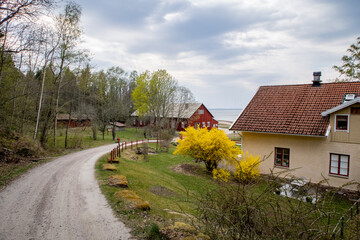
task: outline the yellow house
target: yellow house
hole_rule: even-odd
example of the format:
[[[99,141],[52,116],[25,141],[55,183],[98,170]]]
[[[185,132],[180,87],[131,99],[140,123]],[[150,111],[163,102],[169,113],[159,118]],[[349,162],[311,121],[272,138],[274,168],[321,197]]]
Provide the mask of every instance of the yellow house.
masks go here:
[[[313,84],[286,85],[274,86],[261,86],[255,95],[239,117],[229,129],[241,132],[243,150],[253,154],[264,156],[271,155],[260,167],[261,173],[270,173],[270,168],[276,172],[286,169],[292,170],[291,174],[297,177],[304,177],[314,183],[318,182],[326,178],[331,186],[338,187],[351,181],[360,182],[360,82],[321,83],[320,78],[321,72],[315,72]],[[346,187],[354,190],[358,190],[359,185],[352,185]]]

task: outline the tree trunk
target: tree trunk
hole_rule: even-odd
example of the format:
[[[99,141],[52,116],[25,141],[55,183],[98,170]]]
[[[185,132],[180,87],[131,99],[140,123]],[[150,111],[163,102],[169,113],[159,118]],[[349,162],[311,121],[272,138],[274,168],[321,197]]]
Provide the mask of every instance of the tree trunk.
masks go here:
[[[43,70],[44,71],[43,73],[41,89],[40,94],[38,109],[37,114],[36,125],[35,127],[34,138],[32,139],[36,140],[37,136],[38,128],[40,119],[40,115],[42,106],[42,102],[44,89],[44,85],[46,76],[46,65],[47,67],[46,63]]]
[[[45,146],[46,144],[47,139],[47,135],[50,123],[52,116],[52,102],[51,100],[49,107],[48,112],[47,112],[43,127],[41,133],[42,133],[41,135],[40,142],[42,146]]]
[[[62,50],[61,59],[60,70],[59,75],[59,79],[57,85],[57,92],[56,99],[55,112],[54,129],[54,146],[56,146],[56,142],[57,124],[57,120],[58,108],[60,95],[60,91],[61,85],[63,78],[63,71],[65,59],[65,54]]]
[[[93,140],[97,140],[97,128],[95,124],[93,125],[92,126]]]
[[[57,120],[58,108],[60,92],[60,84],[61,82],[59,81],[57,88],[56,102],[55,107],[54,125],[54,138],[53,143],[55,148],[56,147],[56,143],[57,127]]]
[[[102,131],[102,138],[104,141],[104,137],[106,129],[106,124],[103,124],[103,128],[101,129]]]
[[[112,134],[113,142],[115,140],[116,136],[116,129],[115,122],[113,122],[112,130]]]
[[[68,144],[68,132],[69,126],[71,122],[72,106],[72,102],[70,102],[69,116],[68,123],[66,127],[65,142],[65,149],[67,148]]]

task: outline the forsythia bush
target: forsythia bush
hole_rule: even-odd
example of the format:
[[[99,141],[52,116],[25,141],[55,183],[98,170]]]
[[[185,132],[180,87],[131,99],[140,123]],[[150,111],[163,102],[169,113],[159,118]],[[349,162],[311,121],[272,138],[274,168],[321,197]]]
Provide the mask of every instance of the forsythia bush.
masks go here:
[[[226,163],[227,169],[215,169],[213,171],[213,177],[216,179],[227,182],[227,181],[230,176],[231,175],[229,170],[228,169],[232,169],[235,178],[240,181],[243,182],[248,182],[250,181],[257,176],[259,176],[259,170],[258,168],[262,161],[260,161],[260,156],[257,156],[249,155],[247,151],[245,154],[241,151],[242,152],[242,156],[239,160],[235,161],[226,161]]]
[[[179,144],[174,154],[179,154],[188,155],[195,158],[196,160],[204,162],[206,166],[207,170],[211,172],[218,167],[218,163],[223,160],[234,164],[237,162],[237,158],[241,151],[226,135],[224,131],[214,128],[209,131],[207,128],[196,129],[193,127],[189,127],[185,129],[185,131],[181,132],[183,139],[178,140]]]

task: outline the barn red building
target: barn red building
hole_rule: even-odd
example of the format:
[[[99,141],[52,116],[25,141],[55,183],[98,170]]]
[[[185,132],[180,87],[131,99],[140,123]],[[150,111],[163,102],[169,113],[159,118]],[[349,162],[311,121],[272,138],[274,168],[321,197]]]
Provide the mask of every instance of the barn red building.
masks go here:
[[[62,127],[66,127],[68,123],[70,123],[69,126],[71,128],[78,127],[91,126],[91,120],[89,117],[85,116],[77,117],[79,116],[73,115],[72,114],[71,119],[69,119],[69,114],[58,114],[57,121],[57,127],[61,128]]]
[[[189,103],[184,106],[184,109],[180,112],[180,107],[176,105],[174,108],[174,110],[169,113],[167,118],[169,122],[169,126],[172,128],[176,128],[177,131],[182,131],[186,128],[190,126],[203,128],[207,127],[209,130],[213,128],[218,128],[218,121],[214,119],[214,117],[211,113],[205,106],[204,104],[200,103]],[[136,111],[131,115],[133,118],[133,126],[138,127],[143,127],[148,126],[151,124],[155,125],[155,121],[150,119],[149,117],[139,118]]]

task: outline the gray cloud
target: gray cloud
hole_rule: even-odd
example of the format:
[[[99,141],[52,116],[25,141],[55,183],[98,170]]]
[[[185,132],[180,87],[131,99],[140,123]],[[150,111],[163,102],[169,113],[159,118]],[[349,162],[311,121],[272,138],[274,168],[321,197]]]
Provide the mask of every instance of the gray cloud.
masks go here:
[[[312,71],[322,70],[324,79],[334,78],[335,74],[331,67],[339,63],[347,48],[359,34],[360,17],[358,13],[360,2],[356,0],[350,1],[323,0],[319,1],[307,0],[290,1],[284,0],[265,1],[257,0],[250,1],[230,0],[225,1],[203,0],[182,1],[114,0],[102,2],[91,0],[78,0],[83,6],[83,22],[87,47],[94,53],[94,61],[100,68],[115,65],[132,70],[142,71],[146,69],[153,70],[164,67],[183,84],[187,85],[198,96],[198,100],[210,104],[210,107],[245,107],[256,89],[261,85],[310,82]]]

